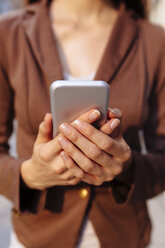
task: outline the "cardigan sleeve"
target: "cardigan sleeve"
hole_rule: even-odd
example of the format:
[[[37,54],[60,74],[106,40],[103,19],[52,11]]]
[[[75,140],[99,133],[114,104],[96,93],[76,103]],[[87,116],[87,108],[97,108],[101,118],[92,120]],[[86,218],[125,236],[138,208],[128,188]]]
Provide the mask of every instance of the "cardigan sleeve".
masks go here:
[[[153,197],[158,194],[165,189],[165,32],[163,38],[162,36],[163,45],[160,49],[161,56],[158,65],[158,67],[153,86],[149,99],[149,115],[144,127],[144,136],[146,143],[147,151],[147,155],[142,155],[135,151],[133,151],[133,158],[135,165],[136,170],[135,173],[135,178],[134,180],[135,184],[134,191],[132,196],[132,200],[144,200]]]
[[[147,152],[146,154],[142,154],[136,150],[132,150],[132,164],[127,171],[124,171],[121,175],[117,176],[115,180],[111,183],[112,189],[113,199],[115,203],[126,204],[129,202],[144,201],[155,196],[165,190],[165,34],[163,30],[163,35],[161,42],[162,46],[160,46],[160,53],[157,70],[155,76],[153,85],[148,101],[149,107],[149,111],[148,118],[143,128],[144,136],[146,144]]]
[[[11,87],[9,82],[8,75],[3,65],[5,61],[5,57],[3,53],[3,48],[1,45],[0,52],[0,193],[6,197],[13,202],[14,207],[14,211],[21,212],[33,212],[35,213],[39,211],[44,207],[46,195],[45,191],[32,190],[25,186],[21,177],[20,171],[21,165],[25,158],[14,158],[9,155],[9,149],[8,140],[13,130],[14,106],[14,93]]]

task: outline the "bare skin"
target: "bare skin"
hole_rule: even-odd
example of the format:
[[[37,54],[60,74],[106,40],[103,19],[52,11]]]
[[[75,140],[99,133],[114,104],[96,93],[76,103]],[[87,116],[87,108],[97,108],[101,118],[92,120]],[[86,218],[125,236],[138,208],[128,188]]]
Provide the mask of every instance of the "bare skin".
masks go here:
[[[57,40],[64,55],[66,59],[64,67],[67,67],[68,72],[72,75],[76,77],[84,77],[92,72],[97,70],[102,57],[104,51],[107,44],[116,21],[119,11],[114,9],[109,5],[105,4],[103,0],[93,0],[95,1],[87,0],[54,0],[51,5],[50,10],[52,22],[52,26]]]
[[[114,135],[114,131],[120,129],[121,111],[110,109],[108,115],[108,121],[98,130],[91,125],[101,115],[97,110],[92,110],[82,115],[76,120],[70,124],[64,122],[60,127],[60,134],[52,140],[52,119],[51,114],[47,114],[44,120],[40,125],[37,139],[34,145],[33,153],[31,158],[23,163],[21,167],[21,174],[24,181],[30,188],[41,190],[56,185],[75,185],[81,181],[96,185],[100,185],[107,181],[111,181],[127,167],[131,164],[131,152],[129,147],[124,140],[119,131]],[[82,77],[94,71],[96,71],[106,45],[118,15],[118,11],[114,10],[111,6],[107,6],[102,0],[57,0],[52,2],[50,9],[52,18],[52,26],[59,43],[63,50],[67,60],[67,64],[69,71],[73,76]],[[93,117],[90,115],[93,111]]]

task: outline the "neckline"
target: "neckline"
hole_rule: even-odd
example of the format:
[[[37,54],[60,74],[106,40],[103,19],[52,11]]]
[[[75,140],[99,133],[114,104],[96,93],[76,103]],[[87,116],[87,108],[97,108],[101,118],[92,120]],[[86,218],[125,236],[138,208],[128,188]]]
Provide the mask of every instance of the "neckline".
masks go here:
[[[51,30],[51,36],[53,37],[56,48],[58,55],[60,66],[62,71],[65,71],[69,73],[69,69],[65,55],[62,49],[58,39],[56,35],[56,33],[53,29],[52,24],[52,19],[53,19],[50,7],[50,1],[46,0],[45,1],[45,3],[49,3],[49,8],[48,5],[46,6],[47,12],[47,14],[49,17],[48,23]],[[108,36],[107,41],[104,48],[103,52],[100,58],[100,60],[97,66],[97,68],[93,69],[95,71],[94,78],[95,80],[95,76],[96,76],[103,58],[106,50],[107,50],[108,45],[111,40],[111,35],[112,37],[116,24],[117,26],[118,19],[121,17],[119,17],[122,13],[123,12],[123,8],[120,8],[117,15],[116,19],[112,28],[107,32],[109,33]],[[87,77],[85,76],[81,77],[83,78]],[[73,77],[74,79],[74,76]]]
[[[87,75],[82,77],[76,77],[65,71],[63,72],[64,78],[64,79],[68,79],[69,77],[69,80],[84,80],[82,81],[86,80],[90,80],[90,81],[94,79],[95,77],[96,72],[94,71]]]
[[[48,83],[48,88],[52,81],[59,80],[63,80],[63,70],[57,49],[57,43],[54,37],[54,33],[52,29],[51,22],[49,15],[49,9],[47,5],[43,5],[43,3],[48,3],[48,0],[42,0],[41,3],[38,3],[33,15],[30,12],[25,15],[23,23],[27,37],[29,40],[33,50],[36,59],[42,68]],[[138,30],[136,22],[130,15],[128,11],[120,9],[119,14],[115,23],[113,29],[109,38],[101,60],[96,72],[94,80],[101,80],[109,82],[114,78],[116,74],[124,60],[124,58],[131,50],[136,39],[138,34]]]
[[[56,35],[54,31],[53,31],[50,14],[50,0],[43,0],[43,2],[45,6],[46,14],[47,18],[45,18],[45,21],[47,25],[49,32],[49,37],[51,41],[52,44],[52,48],[54,44],[55,51],[54,51],[57,57],[58,64],[59,70],[61,74],[62,78],[60,79],[63,79],[63,66],[61,61],[59,52],[57,46],[58,48],[58,40],[56,39]],[[111,32],[110,33],[108,38],[107,43],[104,50],[97,69],[96,68],[95,76],[95,78],[97,74],[100,69],[100,66],[104,57],[105,57],[105,54],[108,48],[110,43],[111,43],[112,37],[114,35],[116,27],[120,21],[120,20],[125,12],[126,11],[122,8],[121,8],[115,22]]]

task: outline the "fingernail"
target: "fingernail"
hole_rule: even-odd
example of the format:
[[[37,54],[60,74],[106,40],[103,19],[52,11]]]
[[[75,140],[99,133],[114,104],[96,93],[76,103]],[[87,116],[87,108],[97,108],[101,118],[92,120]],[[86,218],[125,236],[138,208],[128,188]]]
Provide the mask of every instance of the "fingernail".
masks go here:
[[[117,119],[115,119],[115,121],[114,119],[110,125],[111,128],[114,129],[118,127],[120,123],[121,122]]]
[[[71,133],[71,128],[63,123],[64,124],[61,124],[59,128],[63,133],[67,134],[67,135]]]
[[[59,137],[58,140],[61,146],[64,148],[68,146],[68,142],[65,138],[61,137]]]
[[[100,116],[100,112],[97,110],[95,110],[91,112],[88,117],[90,121],[91,120],[92,121],[96,119]]]
[[[118,116],[119,112],[120,111],[116,108],[111,108],[111,112],[116,116]]]
[[[76,127],[80,129],[84,129],[86,125],[84,124],[86,123],[84,123],[79,120],[75,120],[74,123],[76,126]]]

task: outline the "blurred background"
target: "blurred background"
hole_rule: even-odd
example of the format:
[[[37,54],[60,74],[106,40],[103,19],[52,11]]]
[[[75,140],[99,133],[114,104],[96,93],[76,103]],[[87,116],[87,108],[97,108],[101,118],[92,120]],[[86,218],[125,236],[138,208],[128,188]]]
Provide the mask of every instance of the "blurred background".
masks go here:
[[[6,12],[13,9],[18,8],[24,5],[25,1],[23,0],[0,0],[0,13]]]
[[[151,219],[153,228],[152,233],[152,238],[151,243],[148,248],[165,248],[165,193],[162,194],[148,201],[147,205],[148,205],[149,212]],[[10,235],[12,231],[12,225],[10,219],[12,204],[6,199],[2,196],[0,196],[0,248],[8,248],[10,240]],[[151,22],[161,25],[165,28],[165,0],[150,0],[149,13],[149,18]],[[20,8],[25,4],[25,0],[0,0],[0,14],[4,13],[13,9]],[[12,156],[16,156],[15,143],[16,122],[14,122],[15,131],[12,136],[10,140],[11,148],[11,152],[10,150]]]

